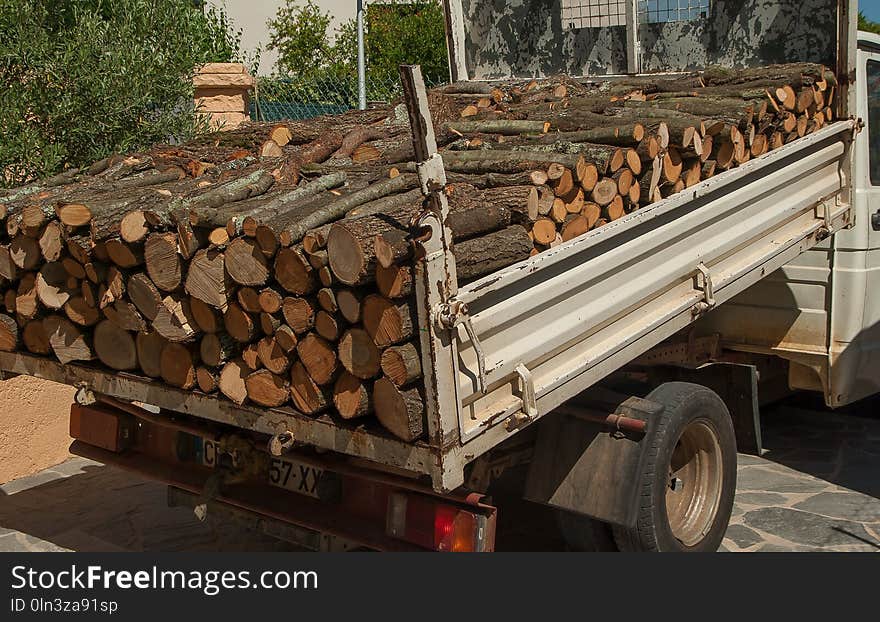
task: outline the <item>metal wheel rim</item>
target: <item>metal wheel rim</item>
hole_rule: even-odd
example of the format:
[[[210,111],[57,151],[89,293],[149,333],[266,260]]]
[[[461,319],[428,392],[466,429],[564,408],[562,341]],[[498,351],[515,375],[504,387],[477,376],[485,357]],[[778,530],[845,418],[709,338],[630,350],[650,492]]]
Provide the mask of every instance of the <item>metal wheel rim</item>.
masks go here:
[[[689,423],[683,431],[670,458],[668,486],[666,492],[666,508],[669,525],[674,536],[686,547],[693,547],[703,540],[713,525],[719,507],[723,478],[723,468],[720,443],[715,428],[707,420],[698,419]]]

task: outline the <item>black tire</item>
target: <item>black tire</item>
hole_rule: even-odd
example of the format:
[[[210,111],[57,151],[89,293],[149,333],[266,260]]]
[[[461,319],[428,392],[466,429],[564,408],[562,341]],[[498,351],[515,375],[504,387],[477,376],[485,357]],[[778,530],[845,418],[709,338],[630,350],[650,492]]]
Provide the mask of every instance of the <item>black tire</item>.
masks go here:
[[[609,524],[578,514],[559,509],[556,512],[557,523],[563,539],[569,550],[580,552],[615,552],[619,550],[615,542],[611,527]]]
[[[614,539],[621,551],[684,552],[715,552],[722,542],[731,514],[736,486],[736,440],[729,411],[719,396],[707,388],[691,383],[672,382],[661,385],[646,397],[665,406],[653,431],[640,481],[641,490],[637,525],[633,528],[613,526]],[[689,474],[677,492],[671,487],[671,474],[673,457],[680,472]],[[672,504],[672,520],[666,506]],[[677,493],[684,495],[676,499],[673,495]]]

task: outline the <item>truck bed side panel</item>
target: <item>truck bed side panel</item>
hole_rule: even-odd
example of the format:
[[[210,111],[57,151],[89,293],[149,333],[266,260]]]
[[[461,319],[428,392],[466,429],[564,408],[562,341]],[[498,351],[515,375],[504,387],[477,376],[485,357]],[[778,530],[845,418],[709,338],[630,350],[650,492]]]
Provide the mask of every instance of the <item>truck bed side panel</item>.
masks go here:
[[[841,169],[848,166],[850,124],[844,122],[705,182],[680,195],[634,213],[599,230],[465,287],[458,295],[468,305],[472,326],[483,354],[487,392],[478,391],[479,355],[464,329],[458,331],[459,393],[462,402],[461,435],[465,443],[485,434],[505,436],[499,423],[521,410],[527,410],[524,382],[533,382],[539,417],[693,321],[692,311],[705,297],[705,273],[711,282],[714,305],[734,297],[816,243],[828,212],[827,225],[837,230],[849,218],[849,205],[836,196],[844,184]]]

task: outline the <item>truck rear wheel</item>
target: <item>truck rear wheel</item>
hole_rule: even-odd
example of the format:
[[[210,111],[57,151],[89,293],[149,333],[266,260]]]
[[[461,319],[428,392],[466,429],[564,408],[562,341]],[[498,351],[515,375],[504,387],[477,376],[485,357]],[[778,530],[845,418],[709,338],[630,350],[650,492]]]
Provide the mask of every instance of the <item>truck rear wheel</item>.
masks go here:
[[[732,422],[725,404],[717,394],[701,385],[671,381],[655,389],[646,399],[665,405],[650,440],[641,476],[638,520],[635,527],[613,526],[614,539],[621,551],[657,551],[704,552],[717,550],[721,543],[731,514],[736,485],[736,444]]]

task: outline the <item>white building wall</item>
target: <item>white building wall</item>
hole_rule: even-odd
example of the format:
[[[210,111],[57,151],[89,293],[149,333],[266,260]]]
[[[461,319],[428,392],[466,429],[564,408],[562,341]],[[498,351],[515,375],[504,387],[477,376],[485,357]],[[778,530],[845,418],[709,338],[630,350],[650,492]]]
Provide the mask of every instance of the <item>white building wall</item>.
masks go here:
[[[242,49],[249,54],[262,46],[261,62],[258,71],[259,75],[271,74],[275,67],[277,56],[276,52],[265,50],[269,37],[269,30],[266,24],[268,20],[274,17],[278,8],[284,5],[283,0],[208,0],[208,3],[217,6],[224,6],[235,27],[242,29]],[[315,0],[322,10],[330,13],[333,18],[332,27],[336,27],[355,16],[356,10],[356,0]]]

